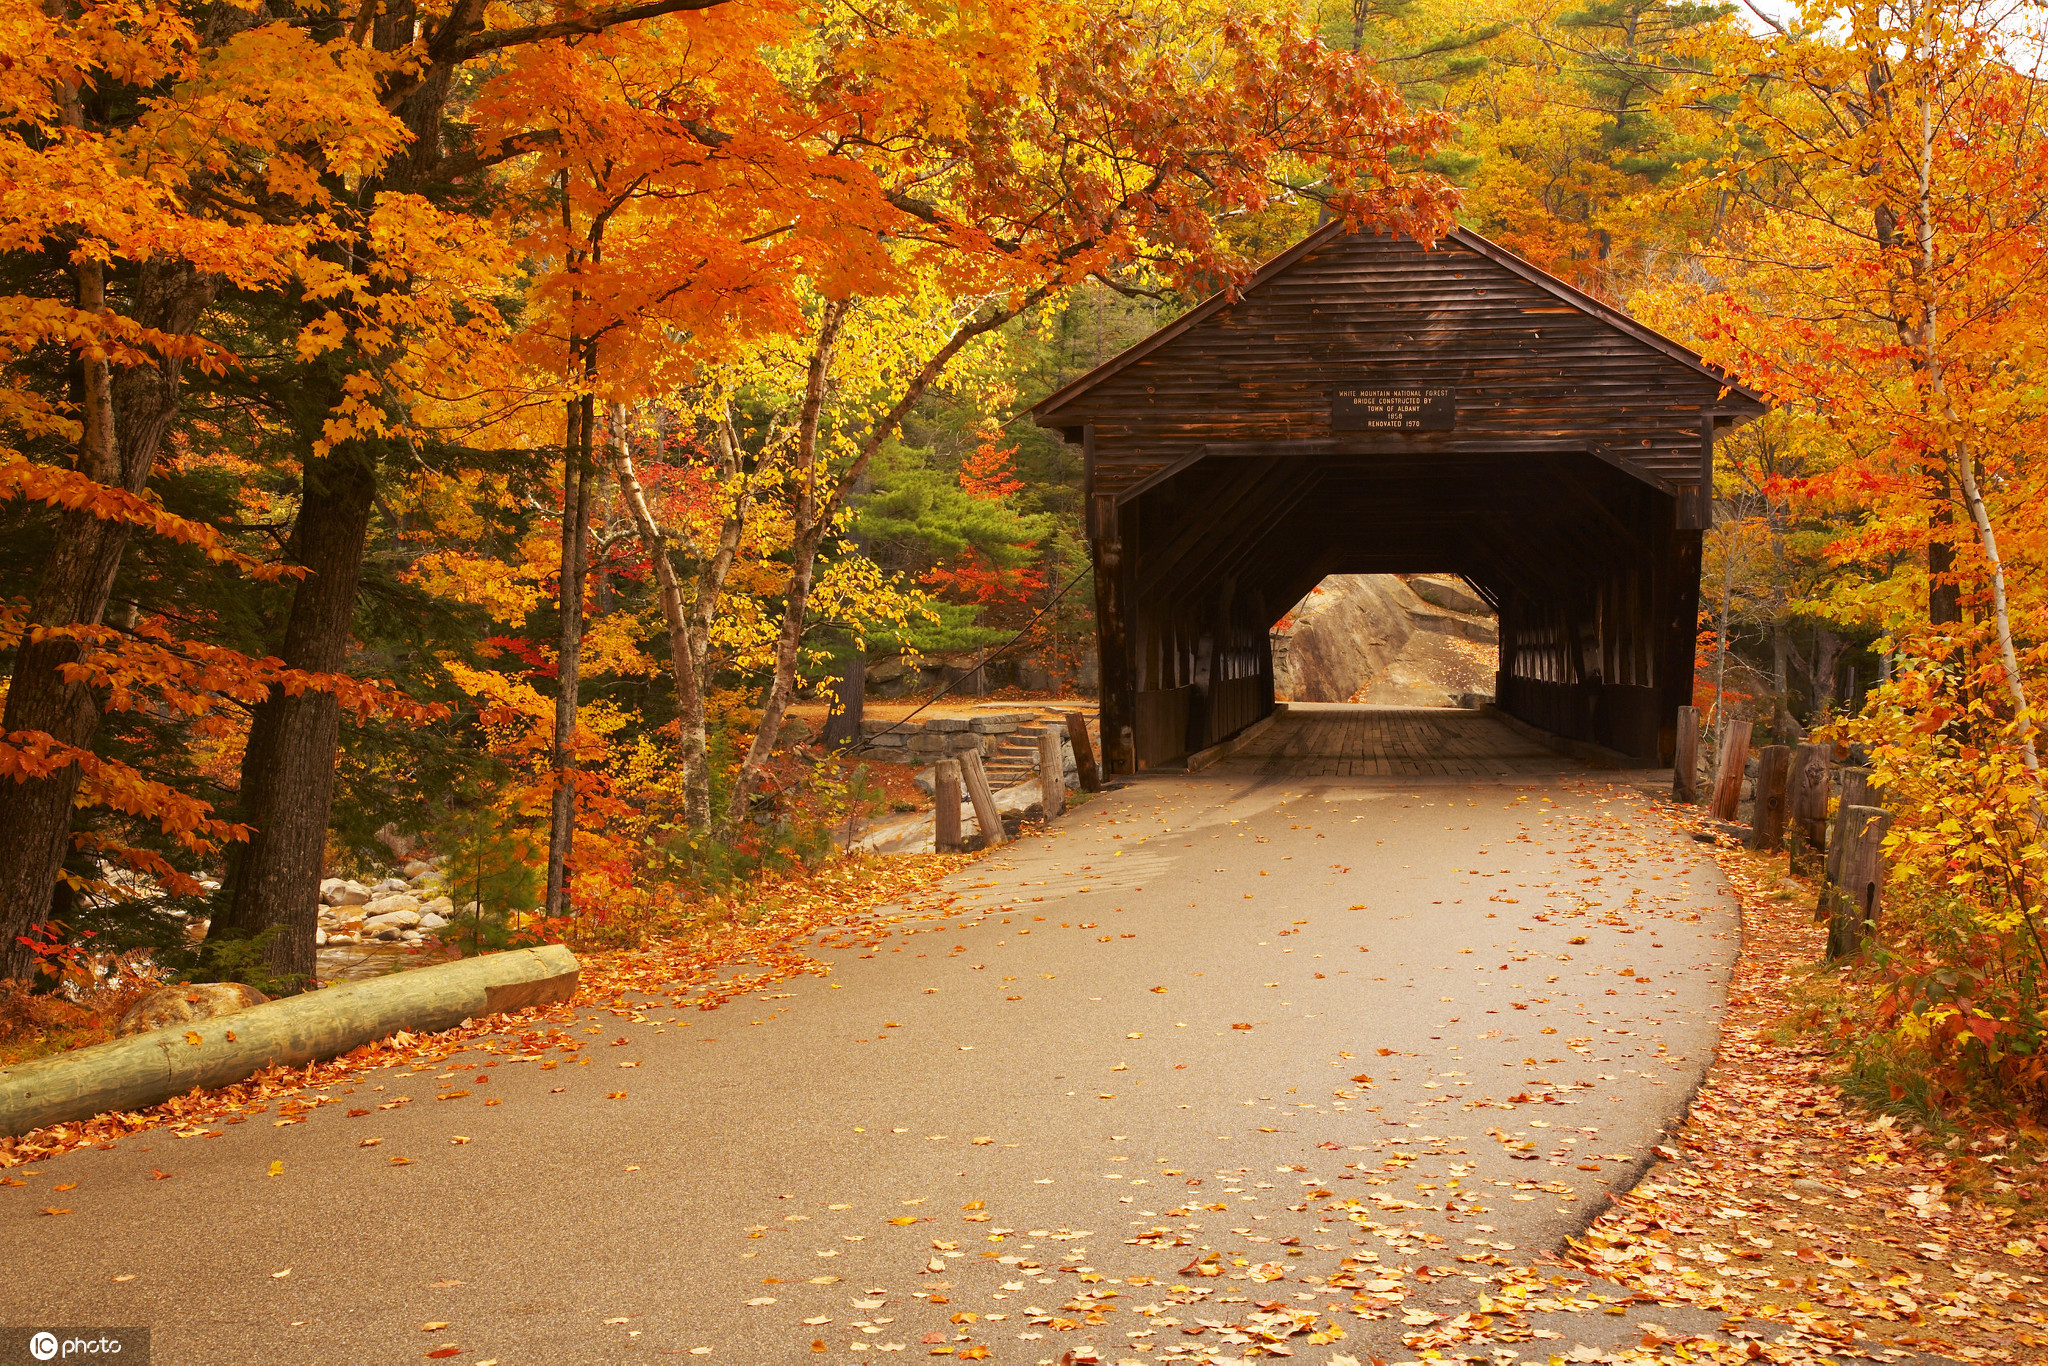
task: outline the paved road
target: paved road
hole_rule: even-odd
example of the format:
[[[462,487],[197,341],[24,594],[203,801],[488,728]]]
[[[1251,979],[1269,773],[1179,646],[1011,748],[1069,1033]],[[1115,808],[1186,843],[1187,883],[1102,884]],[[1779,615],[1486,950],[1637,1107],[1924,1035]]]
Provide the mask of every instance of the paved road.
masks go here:
[[[1088,803],[1055,830],[969,866],[957,914],[824,954],[834,968],[704,1013],[650,1007],[638,1024],[592,1010],[578,1027],[589,1048],[557,1068],[477,1051],[441,1072],[382,1071],[299,1125],[252,1121],[191,1141],[159,1131],[46,1163],[0,1197],[7,1323],[151,1324],[159,1363],[405,1363],[454,1347],[454,1363],[851,1363],[986,1346],[990,1362],[1040,1364],[1092,1343],[1106,1362],[1235,1359],[1286,1311],[1335,1313],[1342,1340],[1288,1339],[1296,1360],[1416,1356],[1402,1335],[1433,1331],[1504,1287],[1473,1279],[1537,1257],[1605,1204],[1676,1115],[1711,1054],[1737,920],[1718,875],[1651,815],[1630,782],[1533,757],[1494,721],[1457,719],[1471,767],[1423,778],[1291,772],[1286,746],[1328,752],[1293,728],[1357,721],[1293,717],[1261,748],[1200,775],[1152,775]],[[1491,1321],[1526,1351],[1636,1340],[1644,1316],[1593,1309]],[[1647,1318],[1677,1329],[1712,1325],[1707,1316],[1652,1306]],[[1211,1253],[1215,1277],[1177,1272]]]

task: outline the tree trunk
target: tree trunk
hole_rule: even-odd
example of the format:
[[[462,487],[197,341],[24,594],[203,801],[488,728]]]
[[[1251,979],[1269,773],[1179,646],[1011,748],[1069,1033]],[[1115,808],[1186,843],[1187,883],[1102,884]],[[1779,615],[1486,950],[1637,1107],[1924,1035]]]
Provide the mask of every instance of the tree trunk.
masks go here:
[[[249,841],[231,861],[224,906],[209,929],[209,940],[248,939],[280,926],[264,956],[273,974],[301,986],[312,986],[315,968],[318,892],[332,801],[341,712],[337,698],[329,692],[309,691],[293,695],[274,687],[255,710],[241,766],[241,817],[254,828]],[[305,466],[302,500],[286,558],[310,571],[295,588],[279,656],[289,668],[320,673],[340,672],[347,659],[357,589],[378,481],[374,452],[353,442]]]
[[[558,642],[558,684],[552,749],[553,787],[545,908],[549,916],[562,916],[570,910],[569,876],[576,808],[574,748],[583,621],[583,598],[587,563],[593,468],[594,397],[587,394],[567,404],[567,429],[563,459],[564,495],[559,580],[560,631]],[[594,354],[586,353],[586,374],[594,363]]]
[[[1044,286],[956,327],[945,341],[904,384],[887,413],[870,423],[859,454],[840,477],[831,480],[818,458],[818,428],[838,338],[855,301],[838,299],[826,304],[811,358],[795,444],[798,453],[794,484],[792,565],[773,679],[756,734],[735,778],[722,823],[729,833],[746,817],[750,797],[768,761],[794,689],[805,611],[820,546],[849,490],[862,479],[883,442],[893,435],[917,402],[965,345],[1028,309],[1051,291]]]
[[[838,500],[827,498],[822,508],[817,494],[821,477],[818,452],[819,426],[838,338],[852,306],[848,300],[827,303],[809,364],[796,438],[797,462],[793,516],[792,564],[786,590],[782,628],[778,640],[773,676],[754,739],[735,779],[721,824],[729,834],[748,817],[752,794],[772,752],[794,690],[805,615],[818,552]]]
[[[36,631],[100,623],[129,538],[130,526],[77,511],[59,515],[55,547],[30,604],[28,635],[17,653],[0,727],[5,733],[42,732],[63,745],[90,748],[100,720],[100,704],[88,684],[67,681],[60,671],[81,656],[77,643],[65,638],[37,638]],[[29,927],[48,917],[63,858],[68,854],[72,813],[81,775],[76,765],[67,765],[46,778],[0,784],[0,977],[23,978],[32,971],[31,954],[17,941]],[[115,372],[104,358],[85,358],[79,368],[81,433],[77,469],[102,483],[138,494],[146,487],[165,430],[176,411],[183,362],[172,358]],[[181,266],[148,264],[141,268],[131,315],[143,326],[175,334],[190,333],[215,292],[218,282]],[[105,312],[104,267],[88,262],[76,268],[79,308],[88,312]]]
[[[1966,448],[1957,453],[1957,468],[1965,501],[1988,571],[1994,629],[2008,695],[2015,709],[2015,724],[2023,765],[2038,787],[2041,777],[2029,699],[2017,660],[2008,602],[2003,563],[1995,533],[1975,475],[1973,457]],[[2038,796],[2032,804],[2033,821],[2038,835],[2045,822]]]
[[[623,431],[622,409],[615,408],[611,443],[613,468],[622,496],[656,576],[660,604],[669,639],[671,672],[677,693],[681,759],[684,774],[686,822],[694,829],[707,829],[710,822],[709,774],[701,668],[703,663],[695,646],[679,577],[670,558],[667,543],[640,484]]]

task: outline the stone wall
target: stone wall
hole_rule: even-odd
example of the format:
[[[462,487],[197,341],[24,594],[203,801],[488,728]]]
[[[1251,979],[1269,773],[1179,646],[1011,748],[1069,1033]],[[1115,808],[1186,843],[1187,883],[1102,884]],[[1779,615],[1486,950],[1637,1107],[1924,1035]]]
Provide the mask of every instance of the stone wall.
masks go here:
[[[895,697],[928,691],[966,679],[954,694],[976,696],[972,675],[976,670],[977,660],[972,654],[953,657],[900,657],[869,664],[866,674],[867,692],[876,697]],[[1099,664],[1091,641],[1071,674],[1034,655],[1000,657],[980,666],[985,692],[1011,686],[1030,692],[1052,692],[1063,686],[1090,696],[1099,688]]]
[[[977,751],[986,759],[994,755],[1006,737],[1038,719],[1033,712],[1019,712],[970,717],[915,718],[901,723],[878,719],[864,719],[861,724],[862,740],[858,752],[871,754],[878,758],[923,766],[971,751]]]

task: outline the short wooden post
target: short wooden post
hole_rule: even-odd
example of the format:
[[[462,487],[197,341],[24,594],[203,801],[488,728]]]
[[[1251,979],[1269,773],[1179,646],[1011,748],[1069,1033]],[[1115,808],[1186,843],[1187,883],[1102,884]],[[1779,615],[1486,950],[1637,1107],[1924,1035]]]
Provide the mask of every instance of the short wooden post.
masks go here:
[[[1007,841],[1004,829],[978,750],[967,750],[959,758],[963,776],[986,848],[998,847]]]
[[[1737,815],[1747,759],[1752,723],[1745,719],[1729,720],[1720,756],[1710,814],[1724,821],[1734,821]]]
[[[1084,791],[1097,792],[1102,791],[1102,778],[1098,768],[1084,715],[1078,712],[1067,712],[1065,718],[1066,729],[1075,754],[1080,785]]]
[[[1820,854],[1825,845],[1828,792],[1828,745],[1808,743],[1795,747],[1788,779],[1786,809],[1788,825],[1789,866],[1792,872],[1811,872],[1817,869]]]
[[[1847,836],[1841,862],[1841,879],[1830,918],[1827,953],[1831,960],[1858,952],[1880,918],[1885,868],[1882,845],[1892,819],[1890,813],[1874,807],[1855,805],[1845,807]]]
[[[1675,741],[1673,785],[1674,801],[1695,805],[1699,797],[1698,749],[1699,731],[1699,708],[1690,706],[1678,708]]]
[[[1039,748],[1039,772],[1044,818],[1049,821],[1063,814],[1065,793],[1064,769],[1065,761],[1060,726],[1047,725],[1041,729]]]
[[[962,798],[962,766],[956,759],[942,759],[934,765],[935,806],[934,811],[934,847],[938,853],[957,853],[963,850],[961,806]]]
[[[1751,833],[1748,844],[1752,850],[1775,853],[1783,848],[1787,808],[1787,786],[1792,751],[1786,745],[1765,746],[1760,752],[1753,807]]]
[[[1869,769],[1854,767],[1845,767],[1839,771],[1837,783],[1837,801],[1830,828],[1823,880],[1829,884],[1839,883],[1842,869],[1841,860],[1846,843],[1845,830],[1849,808],[1869,804]]]
[[[1842,883],[1843,860],[1847,850],[1849,812],[1853,807],[1867,805],[1869,796],[1869,769],[1849,766],[1839,771],[1838,799],[1829,829],[1824,866],[1822,891],[1815,908],[1816,922],[1830,921],[1835,898]]]

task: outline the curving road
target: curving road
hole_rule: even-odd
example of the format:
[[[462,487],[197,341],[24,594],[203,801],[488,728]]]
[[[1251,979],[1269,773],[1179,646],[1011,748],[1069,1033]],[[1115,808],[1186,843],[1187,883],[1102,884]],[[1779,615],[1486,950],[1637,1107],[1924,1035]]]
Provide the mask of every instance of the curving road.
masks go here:
[[[1523,1353],[1636,1342],[1646,1317],[1671,1330],[1713,1329],[1719,1319],[1664,1306],[1605,1313],[1612,1288],[1515,1274],[1589,1219],[1641,1166],[1710,1061],[1738,921],[1716,870],[1673,834],[1631,776],[1586,772],[1478,714],[1298,709],[1216,769],[1140,778],[962,872],[960,911],[868,941],[826,937],[832,969],[704,1014],[652,1001],[639,1021],[587,1010],[579,1054],[473,1051],[440,1072],[382,1071],[298,1125],[245,1123],[196,1140],[156,1131],[42,1164],[0,1195],[9,1276],[0,1319],[18,1326],[148,1324],[158,1365],[309,1363],[849,1363],[941,1355],[994,1362],[1235,1360],[1267,1343],[1306,1363],[1518,1344]]]

